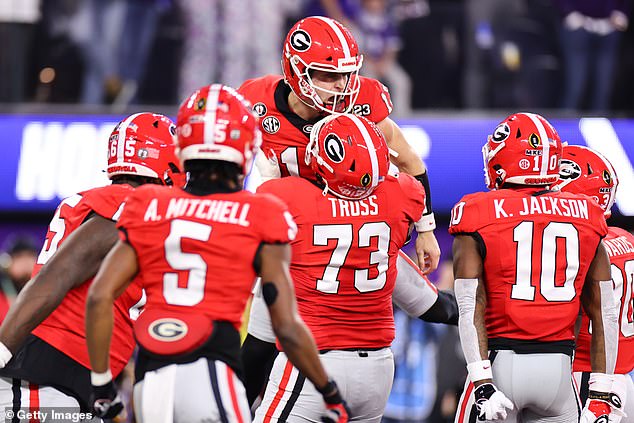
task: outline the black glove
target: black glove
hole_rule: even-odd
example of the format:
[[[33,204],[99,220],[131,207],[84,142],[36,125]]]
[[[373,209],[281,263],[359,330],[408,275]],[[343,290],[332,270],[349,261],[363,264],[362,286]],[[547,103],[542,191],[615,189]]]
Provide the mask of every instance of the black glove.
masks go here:
[[[93,391],[92,398],[93,409],[96,416],[102,418],[111,419],[117,416],[123,409],[124,405],[112,380],[104,385],[97,386],[93,385],[92,388]]]
[[[341,396],[337,386],[333,380],[329,380],[326,386],[317,390],[321,393],[326,404],[326,411],[321,418],[322,423],[346,423],[349,418],[350,412],[345,402]]]

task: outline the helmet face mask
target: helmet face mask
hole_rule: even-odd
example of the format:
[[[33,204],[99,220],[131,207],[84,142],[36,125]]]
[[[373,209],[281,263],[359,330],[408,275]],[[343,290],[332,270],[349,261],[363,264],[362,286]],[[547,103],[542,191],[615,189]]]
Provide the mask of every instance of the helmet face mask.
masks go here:
[[[357,200],[365,198],[370,195],[387,174],[389,166],[389,154],[386,142],[382,133],[373,123],[364,118],[349,114],[328,116],[314,125],[311,132],[310,141],[307,147],[305,161],[325,184],[324,192],[328,192],[340,198],[351,200]]]
[[[559,162],[561,157],[562,143],[556,131],[547,120],[538,115],[530,113],[518,113],[509,116],[497,126],[493,133],[488,138],[482,149],[483,155],[485,181],[488,189],[499,189],[505,184],[512,184],[532,186],[538,186],[551,185],[559,179]]]
[[[177,119],[177,132],[178,154],[182,162],[193,159],[219,160],[234,163],[241,167],[243,176],[250,172],[256,152],[261,144],[261,134],[257,126],[257,119],[249,103],[238,93],[232,88],[218,84],[214,84],[197,89],[180,107]]]
[[[107,172],[109,180],[118,175],[138,176],[158,179],[163,185],[168,185],[174,182],[175,174],[181,173],[175,153],[174,139],[175,135],[175,125],[169,118],[163,115],[151,113],[138,113],[129,116],[118,124],[110,135],[108,143],[108,161]]]
[[[616,197],[618,185],[618,177],[611,163],[602,155],[596,151],[582,146],[568,145],[563,148],[560,173],[560,180],[555,187],[562,191],[584,194],[593,198],[604,210],[605,214],[609,216]]]
[[[289,32],[286,38],[282,60],[282,67],[285,79],[287,83],[298,98],[308,106],[317,110],[329,113],[346,113],[352,110],[360,89],[360,81],[358,74],[362,64],[362,57],[359,53],[358,46],[349,30],[338,22],[329,18],[315,16],[305,18],[296,23]],[[345,85],[341,90],[327,88],[312,77],[316,71],[348,75]],[[326,95],[321,96],[320,92]]]

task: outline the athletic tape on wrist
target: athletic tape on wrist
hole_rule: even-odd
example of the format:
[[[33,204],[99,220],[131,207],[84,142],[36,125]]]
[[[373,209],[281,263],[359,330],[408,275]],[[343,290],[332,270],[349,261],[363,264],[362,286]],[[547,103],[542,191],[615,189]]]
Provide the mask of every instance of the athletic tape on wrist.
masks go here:
[[[94,386],[102,386],[112,381],[112,374],[110,370],[110,369],[103,373],[98,373],[91,371],[91,384]]]
[[[489,360],[483,360],[475,362],[469,363],[467,366],[469,377],[472,382],[488,379],[492,379],[492,373],[491,364]]]

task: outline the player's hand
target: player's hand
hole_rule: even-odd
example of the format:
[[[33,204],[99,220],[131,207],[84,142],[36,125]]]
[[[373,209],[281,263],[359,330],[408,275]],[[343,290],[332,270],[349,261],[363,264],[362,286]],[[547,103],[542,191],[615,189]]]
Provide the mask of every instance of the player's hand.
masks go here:
[[[93,385],[92,388],[93,391],[92,398],[93,409],[97,417],[107,419],[111,419],[115,417],[123,410],[124,406],[122,401],[112,380],[104,385],[98,386]]]
[[[433,231],[419,232],[416,240],[415,247],[417,255],[419,267],[424,274],[427,274],[435,270],[438,266],[440,258],[440,248]]]
[[[475,402],[478,412],[478,420],[482,421],[499,420],[504,420],[507,416],[507,410],[514,410],[514,404],[500,391],[491,383],[485,383],[475,388]]]
[[[10,361],[12,357],[12,353],[11,352],[6,346],[4,343],[0,342],[0,369],[4,368],[9,361]]]
[[[326,404],[326,412],[322,415],[321,419],[322,423],[345,423],[348,421],[349,417],[347,406],[344,400],[342,403],[336,404]]]
[[[601,373],[591,373],[589,383],[589,392],[587,401],[581,414],[580,423],[607,423],[609,421],[609,415],[623,417],[626,415],[623,411],[626,390],[625,386],[615,379],[616,375],[609,375]]]
[[[326,406],[326,411],[321,418],[322,423],[346,423],[349,418],[349,411],[345,402],[341,396],[336,383],[331,379],[324,388],[318,389],[320,393],[322,393]]]

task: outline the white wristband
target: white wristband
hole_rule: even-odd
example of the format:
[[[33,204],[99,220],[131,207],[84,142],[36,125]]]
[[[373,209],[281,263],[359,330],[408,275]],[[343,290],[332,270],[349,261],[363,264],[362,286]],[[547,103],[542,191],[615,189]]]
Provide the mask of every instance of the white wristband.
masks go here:
[[[12,356],[12,354],[10,350],[1,342],[0,343],[0,368],[4,368],[9,361],[11,360]]]
[[[94,386],[102,386],[112,381],[112,374],[109,368],[106,372],[102,373],[98,373],[91,371],[91,384]]]
[[[420,220],[414,223],[415,228],[418,233],[432,231],[436,228],[435,218],[433,213],[422,216]]]
[[[490,360],[483,360],[470,363],[466,366],[468,371],[470,380],[473,382],[486,379],[492,379],[492,373]]]

